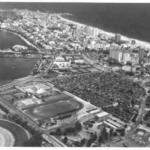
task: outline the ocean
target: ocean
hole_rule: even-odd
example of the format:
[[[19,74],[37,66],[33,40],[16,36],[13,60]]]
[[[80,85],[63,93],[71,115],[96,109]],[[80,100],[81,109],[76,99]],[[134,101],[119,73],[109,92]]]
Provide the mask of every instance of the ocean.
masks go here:
[[[150,42],[150,4],[142,3],[144,4],[128,3],[76,3],[32,3],[27,2],[21,3],[12,3],[6,2],[8,3],[0,3],[0,9],[11,9],[15,8],[20,9],[38,10],[45,12],[50,12],[63,13],[67,12],[73,14],[73,16],[68,16],[73,20],[100,28],[110,32],[119,33],[129,37]]]
[[[19,78],[24,77],[30,74],[30,73],[34,67],[34,66],[37,61],[37,59],[33,59],[17,58],[0,58],[0,85],[6,83],[8,82],[6,81],[11,81],[11,80]],[[1,31],[0,29],[0,49],[4,49],[9,48],[17,44],[26,46],[30,48],[31,47],[24,42],[20,37],[14,34],[5,31]]]
[[[44,12],[69,13],[74,14],[68,17],[73,20],[100,28],[104,30],[116,33],[120,33],[126,36],[133,38],[150,42],[150,4],[123,4],[115,3],[111,4],[97,3],[26,3],[18,3],[0,2],[0,9],[11,9],[15,8],[20,9],[39,10]],[[18,58],[13,59],[11,58],[0,58],[0,82],[6,82],[6,81],[22,77],[28,75],[33,68],[37,60]],[[24,41],[17,36],[6,32],[0,31],[0,49],[4,48],[8,48],[16,44],[27,45]]]
[[[0,58],[0,84],[5,83],[9,80],[10,81],[14,79],[15,79],[19,78],[24,77],[30,74],[30,73],[34,67],[34,66],[37,61],[37,59],[33,59],[17,58]]]

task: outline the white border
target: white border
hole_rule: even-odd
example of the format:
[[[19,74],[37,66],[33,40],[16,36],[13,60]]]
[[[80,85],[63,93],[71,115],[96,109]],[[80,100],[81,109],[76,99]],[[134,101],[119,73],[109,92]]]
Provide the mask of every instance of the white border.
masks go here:
[[[51,3],[52,2],[57,3],[61,3],[65,2],[70,3],[70,2],[81,3],[150,3],[150,0],[85,0],[87,1],[83,0],[0,0],[0,2],[41,2],[39,3],[47,2]],[[10,148],[1,148],[1,150],[17,150],[15,149],[22,150],[27,150],[25,149],[34,150],[32,149],[38,150],[36,149],[44,150],[42,149],[46,150],[55,149],[60,150],[65,148],[56,148],[58,147],[51,148],[53,147],[44,148],[38,147],[40,148],[25,148],[21,147],[15,148],[17,147],[12,147]],[[115,150],[117,149],[113,147],[109,148],[110,147],[103,148],[105,147],[99,147],[95,149],[107,150],[107,149]],[[67,150],[78,149],[76,146],[76,148],[72,148],[68,147]],[[87,147],[81,149],[86,150],[87,150]],[[121,148],[116,148],[118,149],[123,149],[123,147]],[[89,148],[92,149],[94,148]],[[130,149],[132,148],[127,148]],[[138,148],[133,148],[136,149]]]
[[[150,0],[0,0],[0,2],[41,2],[39,3],[47,2],[52,3],[50,2],[59,3],[64,3],[62,2],[67,3],[65,2],[70,3],[150,3]]]

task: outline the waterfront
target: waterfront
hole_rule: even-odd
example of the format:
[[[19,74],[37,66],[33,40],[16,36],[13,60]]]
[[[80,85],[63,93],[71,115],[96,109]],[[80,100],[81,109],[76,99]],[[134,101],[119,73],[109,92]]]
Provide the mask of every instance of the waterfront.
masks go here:
[[[135,38],[139,36],[139,39],[144,39],[149,42],[148,32],[143,32],[141,31],[147,29],[146,27],[138,29],[138,32],[136,32],[136,27],[134,33],[132,28],[137,26],[138,27],[140,26],[137,21],[138,20],[140,24],[140,19],[144,19],[145,18],[141,17],[144,13],[146,15],[145,20],[141,21],[144,22],[144,26],[149,25],[146,19],[148,16],[148,6],[150,5],[146,5],[142,4],[143,5],[132,4],[128,5],[128,4],[121,5],[121,4],[112,5],[108,4],[81,4],[83,3],[77,4],[71,4],[67,3],[66,5],[62,4],[58,4],[52,3],[54,4],[48,3],[50,4],[40,3],[41,4],[37,3],[36,4],[30,3],[24,3],[24,5],[18,3],[14,3],[4,4],[2,2],[0,8],[8,9],[12,7],[13,5],[13,8],[25,8],[33,10],[42,10],[43,8],[52,12],[66,12],[65,8],[68,7],[67,12],[71,13],[74,15],[72,16],[68,16],[70,19],[84,23],[110,31],[122,33],[126,33],[124,34]],[[18,36],[11,33],[9,33],[5,31],[0,31],[0,49],[7,48],[11,47],[17,44],[23,45],[29,47],[29,45],[23,40]],[[135,19],[130,19],[131,28],[128,26],[130,26],[128,21],[125,21],[128,16],[130,16],[130,18],[134,18]],[[124,24],[121,25],[121,21],[117,23],[117,18],[125,19],[123,20]],[[1,76],[0,76],[0,80],[6,80]],[[127,28],[125,29],[124,25],[126,24],[127,23]],[[134,13],[131,13],[130,9],[131,10],[134,10]],[[135,15],[135,11],[138,14],[142,14],[140,15]],[[2,66],[0,71],[3,72],[2,68],[5,69]],[[50,6],[51,4],[51,7],[47,7],[45,6]],[[86,17],[88,12],[88,18]],[[8,63],[5,67],[7,68]],[[7,80],[8,75],[5,79]],[[112,21],[110,23],[108,20]],[[130,29],[130,32],[127,31]],[[144,33],[145,33],[146,36],[144,36]],[[128,12],[125,10],[130,10],[128,11]],[[21,76],[16,75],[19,77]]]
[[[28,46],[26,47],[31,48],[31,46],[30,46],[23,40],[18,36],[13,34],[13,33],[8,32],[6,31],[0,30],[0,49],[6,49],[14,46],[15,45],[19,45]]]
[[[33,11],[39,10],[44,12],[49,11],[49,12],[68,13],[66,12],[73,14],[73,16],[69,16],[71,20],[72,19],[79,22],[94,26],[104,30],[116,33],[120,33],[126,36],[128,36],[132,38],[136,38],[140,40],[144,40],[145,41],[150,42],[150,36],[149,31],[150,23],[149,19],[150,15],[150,4],[124,4],[118,3],[112,4],[98,3],[100,4],[94,3],[24,3],[22,6],[22,3],[1,3],[0,8],[1,9],[11,9],[15,8],[20,9],[24,9],[35,10]]]
[[[36,10],[45,11],[45,13],[48,9],[50,12],[66,12],[74,14],[71,16],[66,16],[70,18],[69,19],[73,20],[100,28],[108,31],[117,32],[124,34],[130,37],[139,38],[137,39],[149,41],[150,37],[148,36],[150,35],[147,31],[149,24],[148,19],[146,19],[150,13],[148,8],[149,4],[143,5],[133,4],[127,5],[129,4],[117,4],[113,5],[107,4],[85,4],[79,3],[73,4],[69,3],[65,4],[48,3],[50,4],[44,3],[35,3],[37,4],[29,3],[24,3],[24,5],[23,5],[19,3],[6,3],[8,4],[1,3],[0,9],[1,8],[6,9],[10,9],[11,7],[15,8],[24,9],[24,8],[32,10]],[[17,64],[17,69],[12,69],[11,63],[8,62],[9,58],[4,61],[2,58],[0,61],[2,61],[0,71],[0,80],[4,82],[8,80],[28,75],[29,73],[32,69],[32,60],[30,60],[26,61],[28,65],[25,65],[25,59],[21,58],[14,58],[16,59],[11,58],[11,60],[15,64],[17,59],[21,63]],[[25,41],[18,36],[11,33],[9,33],[5,31],[0,31],[0,49],[3,49],[11,47],[17,44],[23,45],[32,48]],[[144,27],[140,27],[140,21],[142,18],[142,26],[144,23]],[[130,21],[127,21],[127,19],[130,15]],[[145,13],[145,18],[141,16]],[[118,22],[117,20],[121,20],[119,19],[123,20]],[[8,70],[12,70],[9,72],[8,74]],[[133,10],[133,14],[131,10]],[[127,27],[124,26],[127,25]],[[67,7],[68,9],[65,8]],[[130,11],[125,11],[128,10]]]
[[[29,75],[38,59],[34,59],[16,58],[0,58],[0,84],[4,83],[3,84],[8,82],[9,81]],[[28,48],[32,48],[27,43],[18,36],[12,33],[5,31],[0,30],[0,49],[6,49],[18,44],[20,45],[27,46]]]

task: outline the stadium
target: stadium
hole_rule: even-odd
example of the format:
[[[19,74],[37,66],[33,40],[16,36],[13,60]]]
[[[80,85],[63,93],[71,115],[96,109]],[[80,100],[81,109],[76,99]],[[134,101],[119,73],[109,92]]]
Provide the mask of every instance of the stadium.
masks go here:
[[[28,136],[27,132],[20,126],[13,122],[6,120],[0,120],[0,146],[3,147],[21,146],[23,146],[23,143],[28,140],[29,137]]]
[[[62,114],[66,114],[72,112],[72,113],[75,112],[79,111],[83,106],[83,104],[79,102],[75,99],[65,94],[61,93],[60,94],[48,97],[47,99],[46,97],[45,103],[40,105],[31,107],[26,109],[26,113],[33,117],[38,119],[39,120],[47,119],[50,118],[54,118]]]

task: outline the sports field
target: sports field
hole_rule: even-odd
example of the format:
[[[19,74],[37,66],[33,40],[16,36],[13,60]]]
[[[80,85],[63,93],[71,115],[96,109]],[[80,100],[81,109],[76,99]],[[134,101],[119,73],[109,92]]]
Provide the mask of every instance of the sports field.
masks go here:
[[[59,94],[50,96],[50,97],[43,98],[44,101],[49,102],[53,102],[61,100],[67,100],[71,98],[71,97],[65,94],[61,93]]]
[[[5,147],[12,146],[23,146],[23,144],[28,138],[28,136],[25,130],[21,127],[15,123],[5,120],[0,120],[0,146],[4,146],[2,147],[7,146]]]
[[[76,111],[80,110],[83,106],[82,103],[78,102],[78,101],[71,97],[61,93],[60,95],[50,96],[49,99],[47,97],[47,102],[41,105],[35,106],[26,110],[26,113],[32,116],[33,117],[40,119],[43,119],[55,117],[63,113],[66,113],[73,110]]]

